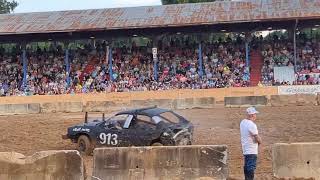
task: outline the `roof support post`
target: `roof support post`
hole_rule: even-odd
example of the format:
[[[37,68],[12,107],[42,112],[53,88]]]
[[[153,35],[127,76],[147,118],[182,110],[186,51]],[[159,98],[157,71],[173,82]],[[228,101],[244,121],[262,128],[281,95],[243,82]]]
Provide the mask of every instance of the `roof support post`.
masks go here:
[[[70,68],[69,53],[69,47],[68,49],[69,42],[64,42],[65,50],[65,66],[66,70],[65,68],[66,74],[66,82],[67,84],[66,89],[70,87],[70,81],[71,83],[70,76]]]
[[[250,77],[251,69],[254,67],[251,67],[250,58],[250,46],[249,46],[251,42],[252,38],[252,36],[251,32],[246,32],[245,35],[245,45],[246,61],[246,72],[244,73],[247,73],[248,80],[250,83],[251,79],[250,81]]]
[[[152,36],[152,47],[153,63],[153,75],[154,81],[157,81],[158,79],[158,52],[157,54],[158,48],[157,49],[158,44],[158,40],[159,40],[158,36]]]
[[[113,68],[112,70],[113,66],[113,59],[112,59],[113,57],[111,44],[107,46],[108,63],[109,67],[109,77],[111,82],[115,81],[114,80],[113,75]]]
[[[90,43],[91,49],[96,49],[96,41],[95,37],[91,36],[93,37],[90,37]]]
[[[26,91],[28,83],[27,85],[27,75],[28,71],[27,73],[28,62],[26,52],[26,44],[24,41],[21,46],[22,48],[22,54],[21,58],[22,56],[23,70],[23,78],[22,87],[24,91]]]
[[[297,72],[297,53],[296,38],[296,30],[298,26],[298,19],[296,19],[294,28],[293,33],[294,31],[293,37],[294,51],[294,70],[296,74]]]
[[[251,32],[246,32],[245,35],[245,45],[246,61],[246,66],[249,67],[250,67],[250,58],[249,53],[250,55],[250,49],[249,45],[251,41]]]
[[[105,46],[103,47],[106,53],[105,52],[106,59],[105,63],[106,67],[105,65],[106,69],[108,66],[109,74],[109,81],[112,82],[114,81],[113,75],[113,71],[112,66],[113,68],[112,62],[113,64],[112,57],[113,59],[112,54],[112,38],[109,37],[104,40],[106,40],[104,44]]]
[[[203,64],[202,49],[202,37],[203,37],[200,33],[198,36],[199,41],[198,54],[198,73],[200,77],[201,79],[203,75]]]
[[[105,65],[106,71],[108,68],[109,74],[109,81],[112,82],[114,81],[113,74],[113,64],[112,57],[113,59],[112,50],[112,38],[107,38],[105,42],[105,46],[103,47],[105,51]]]
[[[248,68],[250,64],[249,53],[249,42],[245,41],[245,46],[246,60],[246,65]]]

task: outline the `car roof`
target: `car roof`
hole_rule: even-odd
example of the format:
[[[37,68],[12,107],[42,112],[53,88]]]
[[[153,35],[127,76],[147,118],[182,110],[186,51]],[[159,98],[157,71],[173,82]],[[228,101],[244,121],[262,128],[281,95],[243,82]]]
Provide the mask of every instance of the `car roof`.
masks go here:
[[[120,112],[115,115],[119,115],[128,114],[139,115],[145,115],[151,117],[167,112],[171,112],[171,110],[159,108],[155,106],[151,107],[137,109],[134,109]]]

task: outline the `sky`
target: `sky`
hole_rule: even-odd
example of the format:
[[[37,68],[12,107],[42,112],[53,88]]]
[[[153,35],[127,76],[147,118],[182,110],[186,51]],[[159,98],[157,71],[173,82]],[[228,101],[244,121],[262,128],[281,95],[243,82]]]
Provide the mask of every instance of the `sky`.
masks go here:
[[[110,8],[119,7],[123,7],[144,6],[157,5],[161,5],[161,0],[16,0],[19,4],[19,6],[15,9],[14,13],[34,12],[53,11],[67,10],[90,9]]]

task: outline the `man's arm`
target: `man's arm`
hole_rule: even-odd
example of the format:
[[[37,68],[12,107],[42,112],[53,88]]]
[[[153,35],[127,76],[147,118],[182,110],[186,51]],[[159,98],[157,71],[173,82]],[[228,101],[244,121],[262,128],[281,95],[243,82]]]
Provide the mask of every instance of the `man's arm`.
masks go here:
[[[258,143],[259,146],[262,142],[261,137],[257,134],[255,134],[254,136],[253,134],[254,140],[257,144]]]
[[[260,135],[259,137],[257,126],[254,124],[253,123],[250,127],[249,131],[252,136],[255,143],[258,143],[259,146],[262,142]]]

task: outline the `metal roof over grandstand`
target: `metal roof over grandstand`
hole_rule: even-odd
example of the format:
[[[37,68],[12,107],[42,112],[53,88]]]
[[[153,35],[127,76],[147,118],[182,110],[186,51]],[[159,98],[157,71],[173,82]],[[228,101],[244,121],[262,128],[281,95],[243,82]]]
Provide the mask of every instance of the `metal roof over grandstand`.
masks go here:
[[[0,15],[0,35],[28,34],[35,33],[71,32],[92,31],[102,31],[122,29],[152,28],[155,27],[173,27],[217,24],[251,22],[272,21],[300,19],[311,19],[320,18],[320,0],[249,0],[247,1],[219,1],[211,3],[182,4],[158,6],[123,8],[102,9],[47,12],[28,13],[8,14]]]

